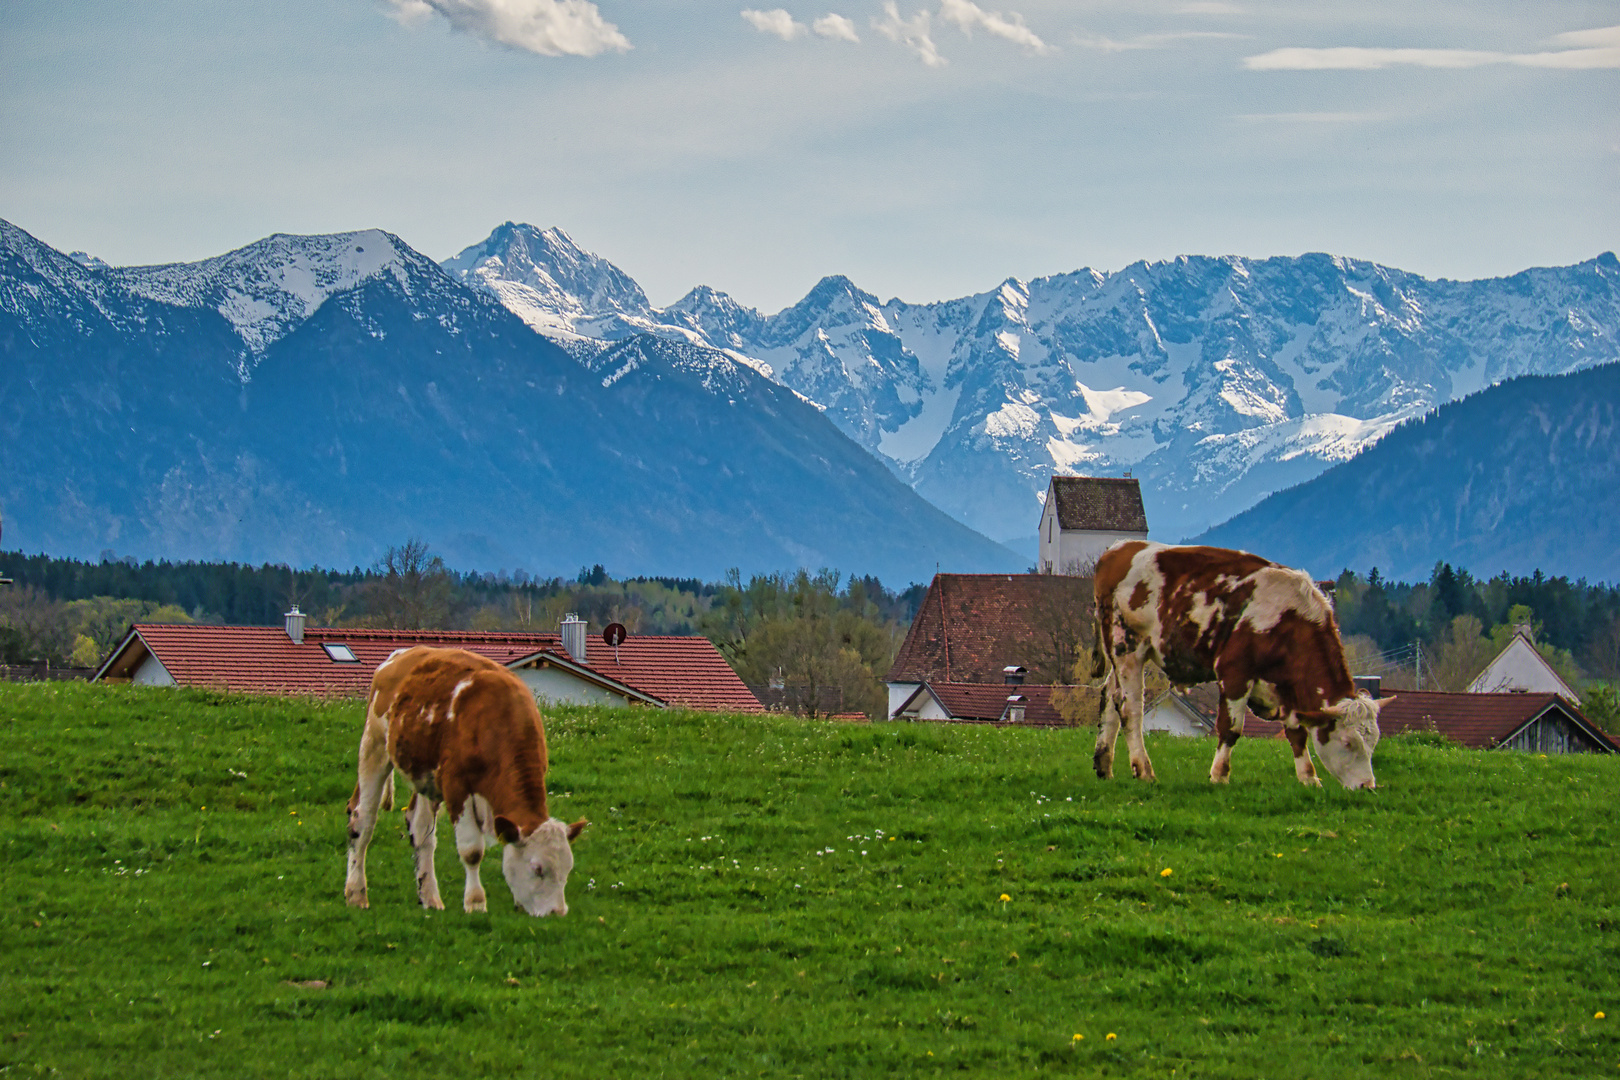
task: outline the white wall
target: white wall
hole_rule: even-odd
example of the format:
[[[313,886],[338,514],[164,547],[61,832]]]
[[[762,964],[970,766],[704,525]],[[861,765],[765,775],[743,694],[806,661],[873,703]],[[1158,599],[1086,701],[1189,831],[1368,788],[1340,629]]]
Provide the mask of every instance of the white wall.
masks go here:
[[[896,683],[892,682],[888,684],[888,706],[887,715],[892,719],[895,713],[916,691],[920,687],[921,683]]]
[[[155,656],[149,653],[137,668],[131,678],[132,684],[150,686],[175,686],[176,682]]]
[[[540,703],[621,706],[630,704],[626,697],[581,680],[565,670],[552,666],[543,667],[532,666],[515,670]]]

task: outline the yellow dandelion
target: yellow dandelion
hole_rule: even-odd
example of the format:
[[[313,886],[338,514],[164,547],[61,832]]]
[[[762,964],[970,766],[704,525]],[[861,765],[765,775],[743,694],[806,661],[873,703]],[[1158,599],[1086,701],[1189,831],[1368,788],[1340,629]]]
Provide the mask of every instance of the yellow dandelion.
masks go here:
[[[1004,893],[999,895],[999,900],[1004,903],[1010,902],[1011,898],[1009,894]]]
[[[1116,1034],[1111,1032],[1110,1032],[1105,1035],[1105,1041],[1114,1041],[1116,1038]]]
[[[1167,867],[1160,872],[1160,878],[1166,878],[1172,875],[1173,871],[1172,869]]]
[[[1072,1038],[1073,1042],[1083,1041],[1084,1035],[1079,1033],[1075,1033]]]
[[[1605,1013],[1602,1011],[1598,1011],[1594,1013],[1594,1019],[1599,1020],[1605,1019]]]

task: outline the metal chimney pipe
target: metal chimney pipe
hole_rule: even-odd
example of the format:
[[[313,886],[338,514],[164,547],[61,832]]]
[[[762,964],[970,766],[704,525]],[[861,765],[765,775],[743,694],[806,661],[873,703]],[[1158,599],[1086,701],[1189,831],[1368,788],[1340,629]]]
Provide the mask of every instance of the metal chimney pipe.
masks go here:
[[[295,603],[285,615],[285,629],[288,636],[294,644],[302,644],[304,639],[304,632],[307,616],[301,612]]]
[[[562,645],[569,655],[574,661],[582,664],[587,662],[587,636],[586,631],[587,623],[575,613],[567,613],[560,624]]]

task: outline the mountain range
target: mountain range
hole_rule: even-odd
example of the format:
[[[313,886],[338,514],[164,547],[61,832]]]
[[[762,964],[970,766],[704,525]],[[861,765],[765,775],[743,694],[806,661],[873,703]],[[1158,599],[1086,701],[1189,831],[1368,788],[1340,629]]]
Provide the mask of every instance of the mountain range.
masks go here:
[[[881,301],[841,275],[823,278],[799,303],[768,316],[708,287],[696,288],[667,308],[655,307],[630,277],[559,230],[507,223],[445,263],[446,270],[491,295],[541,333],[579,350],[643,334],[719,349],[815,402],[847,434],[933,503],[985,534],[1033,554],[1033,527],[1052,472],[1140,477],[1152,534],[1171,542],[1203,532],[1279,489],[1305,481],[1378,441],[1399,423],[1503,380],[1529,374],[1560,374],[1620,358],[1620,264],[1611,252],[1576,265],[1475,281],[1432,280],[1377,264],[1322,254],[1262,259],[1193,257],[1002,283],[982,293],[936,302]]]
[[[1375,567],[1386,580],[1427,581],[1437,561],[1447,561],[1482,578],[1501,573],[1529,576],[1539,570],[1591,582],[1620,583],[1620,364],[1609,364],[1563,376],[1526,376],[1483,390],[1396,429],[1376,445],[1306,483],[1277,493],[1198,538],[1203,542],[1258,551],[1279,562],[1310,569],[1318,578],[1336,577],[1345,567],[1365,574]]]
[[[1262,259],[1193,257],[1002,283],[982,294],[923,304],[877,299],[843,276],[824,277],[800,302],[769,316],[706,286],[661,309],[627,274],[557,230],[510,223],[440,264],[383,231],[273,237],[202,262],[119,269],[78,251],[69,256],[0,221],[0,497],[11,541],[63,554],[367,564],[407,535],[424,537],[455,566],[558,572],[599,561],[617,573],[700,575],[834,565],[896,581],[925,580],[934,569],[1012,571],[1028,566],[1045,485],[1053,472],[1140,477],[1153,538],[1176,541],[1208,530],[1372,447],[1400,425],[1489,387],[1620,360],[1620,263],[1609,253],[1579,264],[1472,282],[1440,281],[1333,255]],[[1433,530],[1409,555],[1421,571],[1448,534]]]
[[[8,545],[91,559],[104,551],[155,558],[368,566],[390,545],[420,536],[453,567],[561,573],[600,562],[617,574],[673,574],[718,579],[732,566],[748,573],[834,565],[900,583],[927,579],[938,564],[998,572],[1023,569],[1023,560],[932,507],[795,393],[720,352],[643,335],[570,353],[390,234],[376,230],[315,237],[277,236],[199,263],[121,269],[60,253],[12,225],[0,222],[0,493]]]

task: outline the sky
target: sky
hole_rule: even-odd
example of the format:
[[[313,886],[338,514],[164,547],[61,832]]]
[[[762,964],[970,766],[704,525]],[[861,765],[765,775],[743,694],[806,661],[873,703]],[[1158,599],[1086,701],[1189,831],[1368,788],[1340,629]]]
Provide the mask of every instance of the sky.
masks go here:
[[[201,259],[270,235],[386,228],[435,260],[449,257],[508,220],[559,227],[636,278],[659,306],[704,283],[770,313],[796,302],[825,274],[843,274],[879,297],[925,302],[990,290],[1002,281],[1193,254],[1261,257],[1327,250],[1435,277],[1480,278],[1584,260],[1620,247],[1620,2],[1489,0],[1005,0],[825,0],[745,4],[690,0],[117,0],[5,0],[0,18],[0,216],[63,251],[83,250],[118,265]]]

